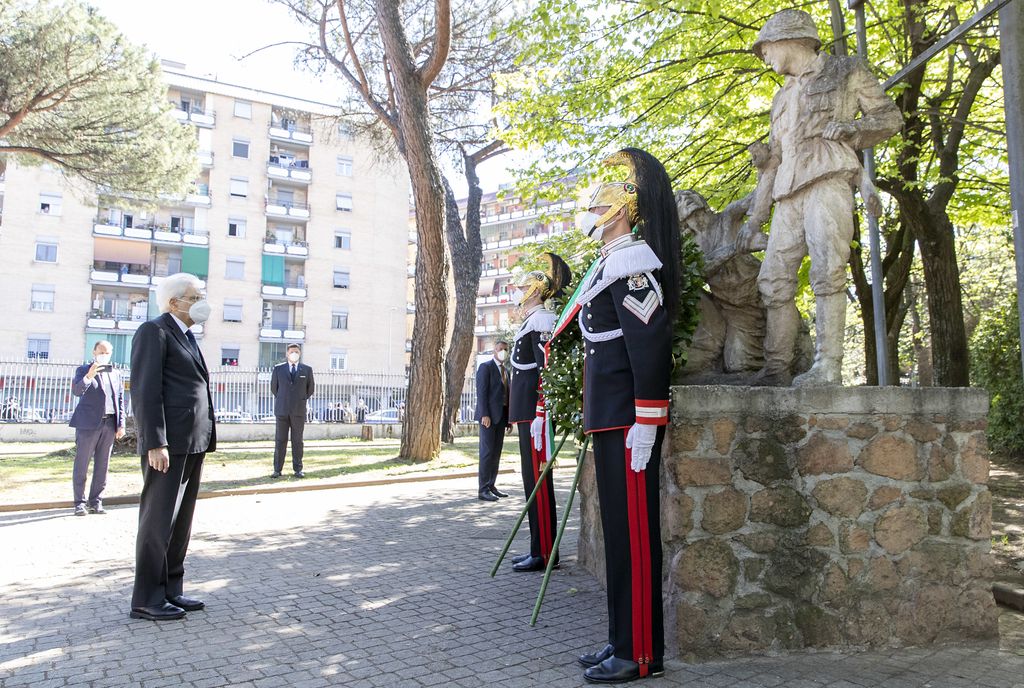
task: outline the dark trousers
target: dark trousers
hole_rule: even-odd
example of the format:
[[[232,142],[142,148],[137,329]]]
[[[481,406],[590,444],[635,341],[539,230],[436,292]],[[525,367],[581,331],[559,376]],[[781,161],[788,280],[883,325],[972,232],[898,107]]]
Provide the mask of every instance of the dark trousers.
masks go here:
[[[160,605],[166,597],[183,594],[184,561],[190,539],[191,527],[205,453],[184,455],[171,455],[168,473],[162,473],[151,468],[146,457],[141,457],[144,483],[140,499],[139,524],[136,547],[136,567],[132,603],[133,607]]]
[[[644,471],[637,473],[630,468],[630,452],[625,445],[626,430],[612,430],[591,434],[605,548],[609,625],[609,641],[615,648],[615,656],[632,661],[661,661],[664,654],[664,639],[662,593],[662,545],[660,529],[660,453],[665,430],[663,426],[658,432],[649,463]]]
[[[501,418],[492,418],[490,428],[486,428],[480,423],[479,428],[479,466],[478,473],[479,493],[494,490],[503,446],[508,416],[508,409],[506,405]]]
[[[292,450],[292,466],[295,473],[303,470],[303,436],[305,420],[305,415],[292,415],[290,416],[276,416],[275,448],[274,459],[274,472],[282,472],[290,431]]]
[[[546,562],[551,553],[556,530],[556,512],[552,477],[549,473],[528,512],[530,536],[530,556],[543,556]],[[546,457],[542,452],[535,452],[530,431],[531,422],[527,421],[517,424],[519,436],[519,447],[521,458],[521,470],[525,495],[528,500],[533,491],[541,469],[540,464]]]
[[[75,506],[86,502],[85,489],[89,462],[93,460],[93,474],[87,502],[92,506],[100,502],[106,483],[108,467],[116,432],[116,417],[103,418],[99,427],[92,429],[76,429],[76,451],[73,468],[73,494]]]

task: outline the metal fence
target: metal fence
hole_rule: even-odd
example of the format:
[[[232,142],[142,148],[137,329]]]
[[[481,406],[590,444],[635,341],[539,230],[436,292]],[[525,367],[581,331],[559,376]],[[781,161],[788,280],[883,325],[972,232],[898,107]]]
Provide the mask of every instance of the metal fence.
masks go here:
[[[308,404],[308,421],[313,422],[348,422],[395,423],[400,421],[407,408],[416,402],[407,400],[408,379],[401,374],[314,370],[315,392]],[[82,363],[46,360],[0,360],[0,422],[68,423],[78,399],[70,391],[75,370]],[[210,384],[218,421],[233,423],[273,422],[273,400],[270,389],[271,368],[243,368],[224,366],[210,370]],[[459,420],[471,420],[475,406],[475,386],[471,376],[464,381]],[[125,381],[125,400],[130,414],[130,369],[117,365]]]

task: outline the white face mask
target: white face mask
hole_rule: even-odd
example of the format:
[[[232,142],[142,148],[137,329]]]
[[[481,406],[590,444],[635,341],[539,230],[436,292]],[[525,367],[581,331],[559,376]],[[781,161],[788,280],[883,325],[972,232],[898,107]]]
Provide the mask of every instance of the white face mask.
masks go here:
[[[202,323],[208,320],[211,313],[211,308],[208,301],[203,299],[192,304],[189,309],[189,318],[195,323]]]
[[[111,354],[96,354],[94,358],[96,363],[100,365],[109,365],[111,358]]]
[[[596,223],[602,216],[587,210],[580,218],[580,227],[582,232],[589,237],[597,241],[601,241],[604,230],[615,221],[611,219],[598,227]]]
[[[507,358],[507,351],[503,350],[496,352],[496,357],[499,362],[504,362]]]
[[[287,355],[288,360],[292,363],[296,363],[299,359],[300,358],[300,354],[296,353],[291,353]]]

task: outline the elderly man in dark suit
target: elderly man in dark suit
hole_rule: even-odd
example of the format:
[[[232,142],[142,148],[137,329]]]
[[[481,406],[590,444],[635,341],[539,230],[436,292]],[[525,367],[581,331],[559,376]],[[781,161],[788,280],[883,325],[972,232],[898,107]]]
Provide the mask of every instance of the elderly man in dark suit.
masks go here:
[[[272,478],[280,478],[282,470],[290,431],[292,447],[292,467],[296,478],[303,478],[303,435],[307,412],[307,400],[313,395],[315,387],[312,367],[299,362],[302,348],[297,344],[290,344],[286,350],[287,361],[274,366],[271,378],[271,391],[275,398],[275,406],[276,426],[274,464]]]
[[[85,516],[87,512],[98,514],[106,513],[102,504],[102,494],[105,487],[108,467],[114,441],[125,435],[125,416],[123,404],[123,383],[120,373],[110,365],[112,346],[109,341],[100,340],[93,346],[93,362],[82,365],[76,370],[72,384],[72,392],[80,400],[68,424],[76,429],[76,452],[73,471],[74,516]],[[93,462],[93,475],[87,502],[85,495],[85,488],[90,458]]]
[[[204,603],[183,595],[184,561],[188,545],[204,455],[216,447],[215,420],[207,366],[190,327],[208,319],[210,308],[201,291],[202,284],[196,276],[182,272],[164,279],[155,290],[162,315],[141,325],[134,335],[131,360],[131,391],[144,479],[140,503],[131,617],[154,620],[182,619],[186,612],[204,609]]]
[[[485,501],[496,501],[500,497],[509,496],[498,490],[495,485],[505,434],[508,428],[509,394],[508,374],[505,367],[508,345],[503,341],[497,341],[495,345],[492,360],[480,365],[476,374],[476,384],[477,402],[475,418],[480,423],[479,442],[478,499]]]

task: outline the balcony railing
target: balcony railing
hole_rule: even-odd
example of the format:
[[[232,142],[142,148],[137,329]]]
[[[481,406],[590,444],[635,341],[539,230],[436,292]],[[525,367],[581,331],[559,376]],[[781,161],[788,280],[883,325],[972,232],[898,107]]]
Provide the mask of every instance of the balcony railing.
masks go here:
[[[307,298],[307,290],[304,276],[299,278],[285,281],[284,285],[270,284],[263,284],[261,288],[261,293],[263,297],[274,299],[301,300]]]
[[[266,202],[266,214],[277,217],[287,217],[299,219],[308,219],[310,216],[309,204],[274,198],[275,199],[268,198]]]
[[[145,307],[141,313],[133,314],[106,312],[100,309],[94,309],[87,314],[87,327],[94,330],[108,330],[133,331],[148,319],[148,312]]]
[[[197,157],[202,167],[207,168],[212,167],[214,163],[214,153],[209,151],[197,151]]]
[[[293,326],[287,328],[277,327],[269,323],[267,323],[261,326],[259,336],[262,341],[271,340],[278,340],[301,341],[305,341],[305,325],[297,328]]]
[[[287,165],[280,163],[277,159],[272,156],[268,163],[267,173],[270,178],[276,180],[289,180],[299,183],[308,184],[312,181],[311,172],[308,166],[308,161],[298,161]]]
[[[283,125],[279,124],[271,124],[268,131],[271,138],[294,142],[307,145],[313,142],[312,130],[308,128],[292,124]]]
[[[181,103],[171,101],[174,107],[173,112],[174,116],[181,122],[189,121],[197,125],[207,127],[213,127],[215,124],[215,112],[211,110],[204,110],[197,106],[193,105],[187,110],[182,109]]]
[[[275,238],[266,238],[264,244],[264,253],[270,254],[291,256],[303,258],[308,256],[308,244],[304,241],[282,241]]]
[[[184,200],[187,204],[210,206],[212,202],[210,187],[206,184],[195,184],[192,188],[186,195]]]

